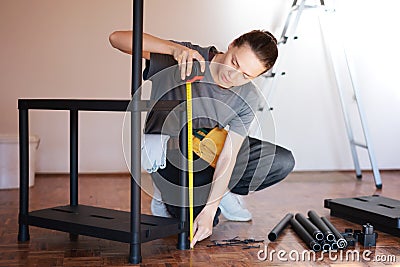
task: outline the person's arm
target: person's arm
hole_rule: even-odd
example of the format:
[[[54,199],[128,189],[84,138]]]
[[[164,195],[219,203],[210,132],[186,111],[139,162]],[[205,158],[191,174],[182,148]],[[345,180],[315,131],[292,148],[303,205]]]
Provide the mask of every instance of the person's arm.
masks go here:
[[[228,189],[228,185],[235,165],[237,156],[244,139],[244,137],[232,131],[229,131],[223,148],[217,162],[213,178],[213,182],[207,204],[196,218],[193,225],[194,231],[194,236],[190,246],[193,248],[197,241],[200,241],[206,238],[212,234],[213,224],[214,217],[222,197]]]
[[[156,53],[163,54],[172,55],[178,63],[181,70],[181,78],[185,80],[185,75],[188,76],[191,74],[193,62],[194,59],[200,61],[201,70],[203,73],[205,69],[205,65],[204,58],[197,51],[186,47],[177,43],[167,40],[162,39],[146,33],[143,33],[143,46],[142,57],[146,59],[150,59],[150,53]],[[128,54],[132,54],[132,31],[114,31],[109,37],[110,44],[115,48],[123,52]]]

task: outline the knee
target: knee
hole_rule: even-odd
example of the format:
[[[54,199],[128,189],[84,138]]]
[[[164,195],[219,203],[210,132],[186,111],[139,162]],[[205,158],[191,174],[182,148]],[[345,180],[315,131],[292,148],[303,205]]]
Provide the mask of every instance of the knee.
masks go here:
[[[294,168],[295,164],[295,160],[293,154],[288,150],[278,146],[277,145],[272,165],[268,174],[266,178],[262,184],[255,190],[258,191],[271,186],[285,179]]]
[[[290,172],[292,172],[295,166],[295,160],[293,155],[292,152],[286,149],[281,147],[277,147],[276,156],[275,154],[274,164],[277,172],[278,171],[283,180]]]

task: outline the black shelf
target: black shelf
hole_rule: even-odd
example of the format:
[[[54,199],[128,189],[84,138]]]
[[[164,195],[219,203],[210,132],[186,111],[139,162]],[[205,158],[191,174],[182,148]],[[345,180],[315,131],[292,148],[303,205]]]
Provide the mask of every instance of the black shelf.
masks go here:
[[[182,101],[163,101],[135,100],[134,104],[130,105],[131,100],[67,99],[18,99],[19,114],[20,180],[19,226],[18,239],[22,243],[29,240],[29,226],[33,226],[56,230],[70,233],[71,241],[75,240],[79,235],[83,235],[106,239],[130,244],[129,263],[141,263],[141,243],[177,234],[177,249],[189,249],[187,217],[186,209],[182,207],[179,219],[166,218],[141,214],[141,188],[140,157],[141,129],[140,112],[149,110],[180,111],[180,121],[186,121],[185,105],[177,107]],[[78,163],[79,111],[104,111],[131,112],[131,131],[132,135],[131,146],[131,189],[130,212],[121,211],[78,204]],[[31,211],[29,209],[29,110],[64,110],[69,112],[70,116],[69,124],[70,140],[70,201],[69,205]],[[187,150],[187,129],[182,129],[179,144]],[[186,187],[187,171],[181,171],[180,180],[182,187]],[[186,202],[187,196],[184,190],[181,191],[182,203]],[[181,160],[181,169],[186,170],[187,160]],[[187,152],[183,152],[183,156],[187,158]]]
[[[65,206],[60,206],[29,212],[28,216],[20,216],[20,222],[30,225],[69,233],[82,235],[117,241],[126,243],[130,243],[131,239],[130,222],[130,212],[109,209],[84,205],[71,206],[67,205]],[[181,233],[187,230],[183,224],[177,219],[154,216],[141,214],[141,243]]]

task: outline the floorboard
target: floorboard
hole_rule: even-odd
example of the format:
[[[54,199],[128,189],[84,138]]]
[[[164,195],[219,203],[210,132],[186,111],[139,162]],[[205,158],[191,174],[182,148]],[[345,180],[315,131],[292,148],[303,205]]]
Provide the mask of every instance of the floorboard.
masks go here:
[[[356,180],[354,172],[293,172],[282,182],[263,191],[250,194],[244,198],[247,206],[253,215],[253,221],[245,223],[228,221],[221,217],[219,225],[214,228],[212,237],[197,244],[194,250],[182,251],[176,249],[177,240],[175,236],[146,243],[142,245],[143,266],[275,266],[279,265],[324,266],[330,265],[357,266],[371,266],[400,265],[400,238],[378,231],[377,246],[369,249],[357,245],[353,250],[360,253],[360,259],[350,257],[346,261],[346,255],[338,253],[331,255],[316,253],[316,259],[307,260],[295,259],[296,255],[308,249],[290,228],[286,229],[275,242],[267,242],[267,235],[277,222],[288,212],[306,214],[311,208],[321,215],[328,217],[337,228],[342,231],[346,228],[361,229],[361,226],[339,218],[329,216],[329,210],[323,207],[323,199],[330,198],[367,196],[375,194],[400,200],[400,171],[382,171],[383,190],[376,190],[371,172],[364,172],[362,180]],[[30,226],[30,241],[26,243],[17,243],[18,225],[17,221],[18,207],[18,189],[12,190],[0,190],[0,266],[127,266],[129,249],[128,244],[82,236],[76,241],[70,241],[69,234]],[[82,204],[127,211],[130,203],[129,176],[122,174],[113,175],[81,175],[79,179],[79,202]],[[39,209],[68,204],[69,190],[68,175],[42,175],[36,175],[35,185],[30,189],[30,210]],[[242,239],[250,238],[266,240],[257,248],[245,249],[241,246],[221,247],[207,247],[214,240],[230,239],[237,236]],[[145,191],[142,195],[142,212],[150,215],[150,198]],[[151,191],[149,175],[143,175],[143,183],[147,191]],[[258,257],[260,249],[267,252],[268,257],[264,261],[262,252]],[[277,254],[280,250],[288,253],[279,259]],[[272,249],[276,251],[270,258]],[[368,256],[362,258],[363,251]],[[387,260],[381,263],[376,259]]]

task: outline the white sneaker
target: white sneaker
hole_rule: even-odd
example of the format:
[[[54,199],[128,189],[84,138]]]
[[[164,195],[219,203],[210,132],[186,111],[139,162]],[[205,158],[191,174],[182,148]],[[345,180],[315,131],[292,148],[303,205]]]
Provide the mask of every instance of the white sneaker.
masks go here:
[[[151,211],[153,215],[163,217],[170,218],[172,217],[169,213],[164,202],[161,201],[162,197],[161,198],[161,193],[157,186],[156,186],[154,182],[153,181],[153,186],[154,190],[152,199],[151,204]]]
[[[162,217],[171,218],[171,216],[167,210],[165,203],[164,203],[161,201],[154,198],[153,198],[151,202],[151,211],[153,215]]]
[[[227,219],[231,221],[239,221],[244,222],[249,221],[252,219],[252,215],[249,211],[249,210],[244,207],[244,205],[243,201],[239,195],[231,193],[232,192],[227,192],[222,198],[219,207],[221,210],[222,215]]]

